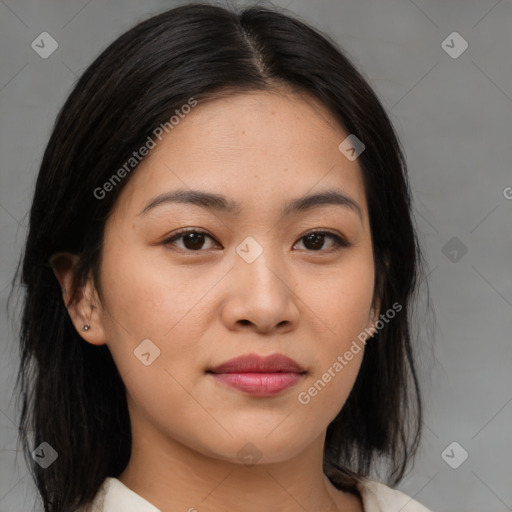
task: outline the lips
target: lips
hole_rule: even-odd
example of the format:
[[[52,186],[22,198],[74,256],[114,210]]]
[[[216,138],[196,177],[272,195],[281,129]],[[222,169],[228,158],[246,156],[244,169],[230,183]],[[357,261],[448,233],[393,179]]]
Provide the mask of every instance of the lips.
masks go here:
[[[276,354],[264,357],[253,354],[242,356],[232,359],[211,369],[210,372],[218,374],[223,373],[296,373],[300,374],[305,372],[304,368],[292,359],[281,354]]]
[[[251,395],[261,397],[268,397],[276,395],[293,386],[300,381],[306,372],[302,366],[292,359],[281,354],[276,354],[265,357],[252,354],[246,356],[242,356],[228,361],[211,369],[207,372],[219,383]]]

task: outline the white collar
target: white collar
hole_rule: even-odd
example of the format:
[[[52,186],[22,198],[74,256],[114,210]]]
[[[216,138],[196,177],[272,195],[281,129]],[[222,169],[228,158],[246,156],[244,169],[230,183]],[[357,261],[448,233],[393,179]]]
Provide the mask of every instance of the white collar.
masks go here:
[[[129,488],[117,478],[107,477],[89,508],[84,508],[76,512],[163,512]],[[365,512],[399,512],[432,512],[405,494],[374,480],[366,479],[356,486],[361,495]]]

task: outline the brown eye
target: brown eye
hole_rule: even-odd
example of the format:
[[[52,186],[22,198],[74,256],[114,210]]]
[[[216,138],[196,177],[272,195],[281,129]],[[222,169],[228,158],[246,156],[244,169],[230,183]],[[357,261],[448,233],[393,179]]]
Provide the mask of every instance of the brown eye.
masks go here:
[[[207,240],[215,241],[207,232],[196,229],[183,229],[163,242],[164,245],[173,245],[184,251],[202,252],[201,251],[213,248],[212,246],[204,248]],[[341,237],[333,232],[325,231],[314,231],[305,235],[300,239],[303,243],[307,251],[314,252],[325,252],[327,253],[335,251],[342,247],[347,247],[350,245]],[[327,240],[331,240],[330,248],[324,249]],[[181,245],[176,242],[181,240]]]
[[[182,239],[182,245],[180,249],[192,251],[201,251],[205,243],[205,240],[208,239],[212,240],[214,239],[205,232],[193,229],[189,229],[181,231],[164,241],[165,246],[169,244],[176,245],[175,241]]]
[[[304,240],[304,245],[308,250],[312,251],[317,252],[321,251],[326,239],[334,240],[334,248],[328,249],[322,252],[330,252],[338,249],[341,247],[348,247],[349,244],[342,238],[336,234],[331,232],[325,231],[315,231],[303,236],[300,240]]]

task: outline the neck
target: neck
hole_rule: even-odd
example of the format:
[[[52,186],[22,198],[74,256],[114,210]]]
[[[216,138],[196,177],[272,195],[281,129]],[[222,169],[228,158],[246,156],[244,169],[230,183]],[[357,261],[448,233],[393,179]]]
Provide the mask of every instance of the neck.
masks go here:
[[[347,512],[364,511],[359,496],[336,489],[323,472],[323,451],[325,432],[296,456],[282,462],[248,465],[223,460],[203,454],[169,437],[162,438],[160,433],[132,424],[132,450],[129,463],[118,479],[135,492],[164,512],[184,511],[195,512],[220,512],[238,510],[246,512],[276,511],[289,512],[303,512],[307,510],[322,510],[326,512]]]

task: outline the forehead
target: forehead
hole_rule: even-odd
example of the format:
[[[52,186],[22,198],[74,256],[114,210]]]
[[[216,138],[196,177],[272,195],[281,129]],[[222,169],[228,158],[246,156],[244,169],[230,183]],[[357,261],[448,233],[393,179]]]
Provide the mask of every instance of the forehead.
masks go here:
[[[138,166],[120,196],[120,208],[143,209],[148,198],[177,189],[199,189],[224,195],[232,199],[244,209],[267,207],[272,203],[279,207],[290,198],[294,198],[320,190],[335,188],[343,190],[359,204],[364,216],[366,207],[363,179],[357,160],[349,161],[339,149],[339,145],[348,135],[322,103],[310,96],[287,92],[251,92],[238,94],[198,104],[186,115],[182,114],[178,123],[161,140],[155,139],[156,145]]]

